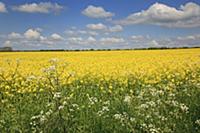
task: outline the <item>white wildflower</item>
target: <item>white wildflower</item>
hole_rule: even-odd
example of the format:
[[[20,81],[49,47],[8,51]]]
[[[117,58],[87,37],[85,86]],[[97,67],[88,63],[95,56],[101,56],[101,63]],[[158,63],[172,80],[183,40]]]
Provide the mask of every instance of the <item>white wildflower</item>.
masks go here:
[[[140,108],[145,109],[149,108],[150,107],[146,104],[142,104],[141,103]]]
[[[76,104],[72,104],[72,107],[77,108],[78,108],[78,105]]]
[[[98,117],[99,116],[102,116],[104,112],[101,110],[97,112]]]
[[[154,101],[151,101],[147,103],[152,107],[155,107],[156,105]]]
[[[130,119],[131,122],[134,122],[136,119],[132,117]]]
[[[182,111],[188,113],[189,109],[185,104],[180,104],[180,107]]]
[[[120,114],[115,114],[113,117],[118,120],[120,120],[122,117],[122,115]]]
[[[57,58],[53,58],[48,61],[52,63],[56,63],[60,60]]]
[[[172,100],[171,103],[171,105],[176,106],[174,107],[178,106],[179,103],[176,101]]]
[[[106,101],[102,103],[105,105],[110,105],[110,101]]]
[[[195,121],[195,125],[196,123],[199,127],[200,125],[200,119],[199,119]]]
[[[98,102],[98,99],[95,97],[89,97],[90,105],[93,105]]]
[[[150,133],[158,133],[158,131],[154,128],[150,128]]]
[[[49,116],[54,112],[50,109],[49,111],[45,113],[48,117]]]
[[[102,111],[107,112],[109,111],[109,108],[107,106],[103,106]]]
[[[63,105],[67,105],[67,102],[65,101],[64,100]]]
[[[73,109],[69,109],[70,112],[73,112],[75,110]]]
[[[61,110],[65,107],[62,105],[57,108],[60,110]]]
[[[48,73],[54,72],[56,70],[56,66],[54,65],[51,66],[45,69],[43,69],[43,72]]]
[[[40,112],[41,115],[45,113],[44,112],[42,109]]]
[[[124,101],[126,103],[130,104],[131,100],[131,97],[129,96],[125,96]]]
[[[35,115],[37,116],[33,116],[32,115],[31,120],[34,120],[40,117],[39,115]]]
[[[107,106],[103,106],[102,108],[103,109],[99,111],[98,110],[97,115],[101,116],[105,113],[109,111],[109,108]]]
[[[60,98],[61,97],[61,93],[60,92],[56,92],[56,94],[55,92],[53,98],[55,99],[56,98]]]
[[[40,118],[40,122],[42,122],[42,123],[47,120],[45,116],[43,115],[41,115]]]

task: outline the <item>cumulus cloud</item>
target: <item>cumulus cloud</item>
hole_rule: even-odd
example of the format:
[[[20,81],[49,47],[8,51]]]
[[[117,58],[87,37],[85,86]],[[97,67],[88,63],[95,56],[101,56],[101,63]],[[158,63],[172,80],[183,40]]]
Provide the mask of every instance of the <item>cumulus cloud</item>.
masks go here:
[[[63,39],[63,37],[56,33],[55,33],[53,34],[52,34],[50,38],[53,40],[58,41],[64,40]]]
[[[86,25],[87,28],[91,30],[102,31],[106,32],[104,33],[115,32],[119,32],[123,31],[123,27],[121,25],[117,25],[111,26],[110,27],[105,25],[101,23],[96,23],[98,24],[90,24]]]
[[[38,3],[33,3],[27,4],[16,6],[13,7],[13,10],[22,12],[33,13],[45,13],[56,12],[56,13],[60,11],[62,8],[63,10],[63,6],[60,5],[56,3],[46,2],[42,2]]]
[[[3,46],[6,47],[12,47],[12,44],[10,40],[8,40],[4,42]]]
[[[167,44],[169,47],[184,47],[182,46],[187,47],[194,47],[198,46],[199,48],[200,44],[200,34],[198,34],[194,35],[180,36],[178,37],[170,38],[163,40],[159,41],[160,44],[165,45]]]
[[[125,25],[144,24],[149,24],[162,26],[169,27],[184,28],[199,27],[200,25],[200,5],[197,4],[192,2],[189,2],[184,5],[181,5],[180,8],[177,9],[173,7],[168,6],[164,4],[158,3],[156,3],[151,6],[146,10],[140,12],[134,13],[125,18],[125,19],[114,21],[114,23]]]
[[[119,37],[107,37],[105,38],[101,38],[100,41],[101,44],[116,44],[125,42],[125,40],[123,38]]]
[[[15,49],[39,49],[58,48],[62,48],[59,46],[61,46],[65,43],[66,39],[57,33],[54,33],[49,36],[43,36],[42,33],[42,29],[38,28],[30,28],[23,33],[11,32],[10,34],[3,36],[2,37],[1,41],[5,43],[2,43],[2,46],[11,46]]]
[[[127,46],[135,48],[140,48],[157,47],[193,47],[200,46],[200,35],[198,34],[194,35],[182,36],[177,37],[173,37],[159,38],[153,38],[147,35],[146,36],[138,35],[134,35],[132,36],[128,39],[129,45]]]
[[[78,37],[71,37],[67,39],[68,43],[69,44],[75,45],[73,44],[78,45],[92,45],[97,43],[97,41],[94,37],[90,36],[88,38]]]
[[[146,36],[140,35],[133,35],[129,38],[131,38],[131,41],[135,42],[139,42],[147,40],[148,40],[152,39],[147,35]]]
[[[120,37],[101,37],[97,39],[95,37],[91,36],[86,37],[80,36],[76,37],[71,37],[67,38],[67,40],[68,44],[77,45],[81,46],[80,47],[84,46],[88,46],[92,48],[99,48],[103,47],[102,48],[106,45],[108,45],[112,46],[112,45],[116,46],[118,44],[123,44],[125,42],[124,38]],[[108,48],[110,47],[105,47]]]
[[[99,24],[90,24],[86,25],[87,28],[91,30],[106,30],[107,28],[107,26],[101,23],[97,23]]]
[[[40,38],[41,33],[37,30],[33,29],[28,29],[24,34],[25,38],[30,39],[35,39],[33,40],[37,39],[41,39]]]
[[[8,39],[21,39],[22,37],[22,35],[20,33],[12,32],[8,35]]]
[[[71,29],[69,30],[65,30],[67,31],[63,32],[69,36],[74,36],[85,35],[94,36],[98,36],[96,35],[100,34],[95,31],[91,30],[81,30],[75,29]]]
[[[181,36],[170,38],[171,37],[161,38],[154,38],[148,35],[143,35],[121,36],[114,36],[110,34],[109,35],[103,34],[102,34],[98,36],[93,36],[89,34],[88,35],[89,31],[85,30],[74,29],[71,31],[74,31],[79,35],[75,36],[65,36],[61,34],[57,33],[54,33],[48,36],[46,36],[42,34],[42,30],[38,28],[30,28],[23,33],[13,32],[7,35],[2,35],[1,34],[0,39],[2,46],[12,46],[13,48],[24,49],[36,49],[53,48],[55,49],[59,47],[68,49],[70,48],[77,49],[88,48],[88,49],[92,48],[96,49],[113,48],[138,48],[159,47],[191,47],[200,46],[200,35],[198,34],[193,35]],[[107,27],[108,31],[111,27]]]
[[[116,25],[114,26],[109,28],[109,31],[112,32],[119,32],[123,31],[123,27],[120,25]]]
[[[106,11],[105,10],[103,7],[98,7],[91,5],[90,4],[87,8],[82,11],[82,14],[89,17],[94,18],[108,18],[114,16],[114,13],[113,13]]]
[[[70,36],[76,36],[77,34],[78,33],[74,30],[68,30],[64,31],[64,33]]]
[[[81,37],[71,37],[67,39],[68,42],[74,44],[82,44],[83,40],[83,38]]]
[[[87,43],[92,43],[96,42],[96,39],[94,37],[90,36],[91,37],[88,37],[87,41],[89,42]]]
[[[7,10],[5,4],[2,2],[0,2],[0,13],[4,13],[8,11]]]
[[[137,48],[150,47],[161,47],[161,45],[157,42],[159,41],[153,38],[148,35],[143,36],[145,35],[133,35],[129,38],[129,42],[130,46],[133,46]]]
[[[87,33],[92,36],[96,36],[100,34],[95,31],[88,31]]]

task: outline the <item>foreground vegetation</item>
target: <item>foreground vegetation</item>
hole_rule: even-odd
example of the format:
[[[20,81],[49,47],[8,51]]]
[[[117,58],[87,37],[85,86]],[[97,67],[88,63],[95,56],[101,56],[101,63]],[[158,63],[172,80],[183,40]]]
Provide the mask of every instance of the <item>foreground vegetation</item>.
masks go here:
[[[146,55],[136,53],[129,55],[126,53],[118,53],[118,58],[114,58],[113,53],[108,53],[111,57],[104,56],[98,57],[98,53],[90,53],[97,56],[82,56],[79,62],[82,66],[77,71],[72,59],[68,63],[63,62],[65,56],[57,56],[59,59],[51,59],[47,62],[47,57],[43,54],[32,60],[34,58],[22,56],[21,61],[16,61],[14,57],[20,56],[16,54],[15,56],[7,54],[2,55],[0,74],[0,132],[95,132],[126,132],[141,133],[145,132],[158,133],[200,133],[200,70],[198,49],[193,51],[166,51],[172,54],[165,54],[160,51],[153,54],[147,52]],[[103,64],[109,63],[110,59],[110,64],[102,68]],[[38,63],[38,66],[34,66],[31,62]],[[78,58],[72,55],[73,60]],[[87,58],[84,66],[84,58]],[[98,60],[93,63],[93,59]],[[127,58],[120,57],[122,55]],[[30,65],[27,69],[28,64]]]

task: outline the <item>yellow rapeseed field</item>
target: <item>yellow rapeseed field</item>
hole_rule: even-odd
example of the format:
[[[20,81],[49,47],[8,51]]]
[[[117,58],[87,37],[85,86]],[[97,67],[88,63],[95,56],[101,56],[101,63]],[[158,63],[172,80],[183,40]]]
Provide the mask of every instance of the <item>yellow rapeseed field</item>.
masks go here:
[[[113,78],[116,77],[126,76],[127,74],[154,75],[158,75],[164,72],[166,74],[170,72],[175,72],[190,69],[194,69],[200,65],[200,49],[179,49],[177,50],[153,50],[147,51],[149,50],[127,51],[105,51],[83,52],[24,52],[0,53],[0,70],[15,69],[17,63],[19,63],[19,69],[22,74],[41,74],[43,68],[48,65],[50,60],[56,60],[62,64],[66,63],[67,68],[66,68],[68,72],[72,73],[78,77],[85,76],[83,75],[90,74],[100,76],[108,77],[112,76]]]

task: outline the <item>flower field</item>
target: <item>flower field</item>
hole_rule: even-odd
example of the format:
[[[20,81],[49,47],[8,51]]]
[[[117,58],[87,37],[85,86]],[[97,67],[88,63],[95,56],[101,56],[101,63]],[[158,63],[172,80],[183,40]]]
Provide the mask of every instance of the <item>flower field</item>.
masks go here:
[[[122,133],[196,133],[200,133],[200,49],[178,49],[174,50],[146,50],[114,51],[64,52],[4,52],[0,53],[0,132],[36,132],[42,132],[46,133],[53,132],[71,132],[85,133],[89,132]]]

